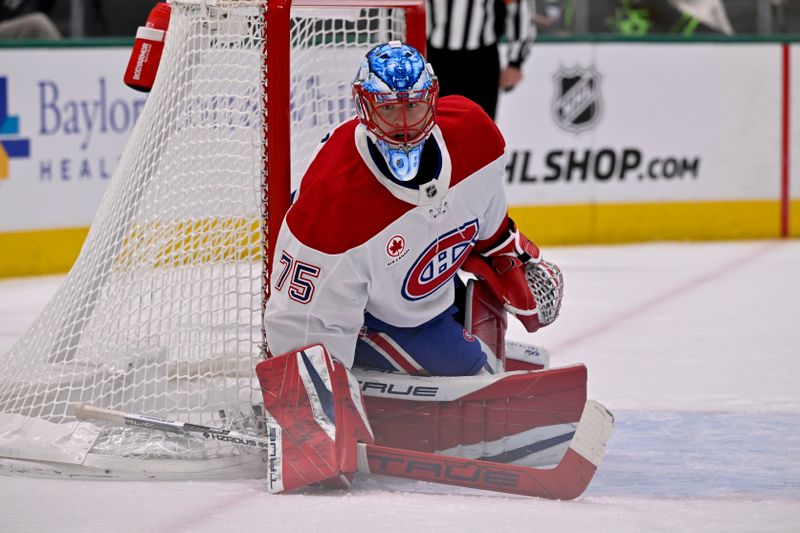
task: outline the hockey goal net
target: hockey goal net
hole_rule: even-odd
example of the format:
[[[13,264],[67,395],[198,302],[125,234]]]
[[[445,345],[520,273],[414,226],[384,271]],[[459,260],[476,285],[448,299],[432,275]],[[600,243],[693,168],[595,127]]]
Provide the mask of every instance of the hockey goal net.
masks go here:
[[[137,478],[215,478],[265,475],[261,456],[238,447],[136,428],[110,428],[76,420],[73,407],[80,403],[257,434],[262,399],[252,370],[265,351],[261,317],[268,291],[270,242],[287,207],[290,182],[301,175],[316,144],[335,124],[353,115],[349,85],[366,50],[381,42],[398,38],[424,48],[424,8],[421,0],[307,0],[173,0],[171,21],[156,82],[97,213],[78,260],[51,301],[25,335],[0,360],[0,473]]]

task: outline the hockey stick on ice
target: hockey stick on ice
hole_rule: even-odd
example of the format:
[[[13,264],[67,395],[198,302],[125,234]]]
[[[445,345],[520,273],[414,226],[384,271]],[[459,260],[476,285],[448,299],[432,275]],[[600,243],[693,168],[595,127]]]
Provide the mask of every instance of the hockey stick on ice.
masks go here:
[[[74,413],[78,420],[99,420],[106,421],[118,426],[130,426],[156,430],[184,435],[197,435],[209,440],[214,440],[262,449],[269,450],[271,441],[269,437],[260,437],[212,427],[168,420],[163,418],[140,414],[131,414],[119,411],[92,406],[84,403],[77,403]]]
[[[359,443],[357,447],[359,472],[385,475],[527,496],[555,499],[574,499],[585,491],[602,459],[613,429],[613,415],[599,403],[589,400],[586,404],[575,434],[563,459],[554,468],[537,468],[447,456]],[[254,436],[200,425],[172,421],[152,416],[131,414],[82,404],[77,404],[74,415],[80,420],[94,419],[107,421],[119,426],[132,426],[182,434],[198,434],[207,439],[264,449],[274,454],[274,438]],[[274,436],[268,423],[267,433]]]

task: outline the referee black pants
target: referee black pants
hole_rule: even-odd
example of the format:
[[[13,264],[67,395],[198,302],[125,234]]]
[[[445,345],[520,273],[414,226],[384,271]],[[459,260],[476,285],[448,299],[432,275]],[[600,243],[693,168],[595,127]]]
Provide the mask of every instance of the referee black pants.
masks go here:
[[[499,54],[497,46],[493,45],[475,50],[452,50],[438,49],[428,46],[427,53],[427,58],[439,80],[441,96],[455,94],[464,96],[479,104],[491,118],[495,118],[498,99],[500,68]]]

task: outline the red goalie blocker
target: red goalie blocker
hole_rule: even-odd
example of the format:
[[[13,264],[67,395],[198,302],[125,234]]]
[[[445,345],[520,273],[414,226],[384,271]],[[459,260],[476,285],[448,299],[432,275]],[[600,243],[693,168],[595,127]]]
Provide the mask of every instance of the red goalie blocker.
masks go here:
[[[281,427],[270,434],[277,448],[270,456],[269,473],[270,492],[283,492],[320,482],[330,487],[349,487],[349,475],[357,470],[356,444],[360,442],[372,444],[374,440],[364,409],[358,383],[344,366],[331,358],[323,346],[313,345],[260,362],[255,368],[262,390],[268,425]]]

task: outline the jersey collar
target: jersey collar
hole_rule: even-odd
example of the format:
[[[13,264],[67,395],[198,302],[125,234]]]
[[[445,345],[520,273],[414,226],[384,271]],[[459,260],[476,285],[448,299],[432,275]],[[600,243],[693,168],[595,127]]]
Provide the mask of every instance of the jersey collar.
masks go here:
[[[355,145],[360,156],[375,178],[395,197],[410,204],[420,206],[425,205],[440,206],[448,192],[451,179],[452,169],[451,160],[440,129],[435,125],[431,133],[440,148],[442,160],[439,174],[429,181],[420,185],[419,189],[404,187],[387,178],[375,163],[369,151],[366,126],[359,123],[354,132]]]

